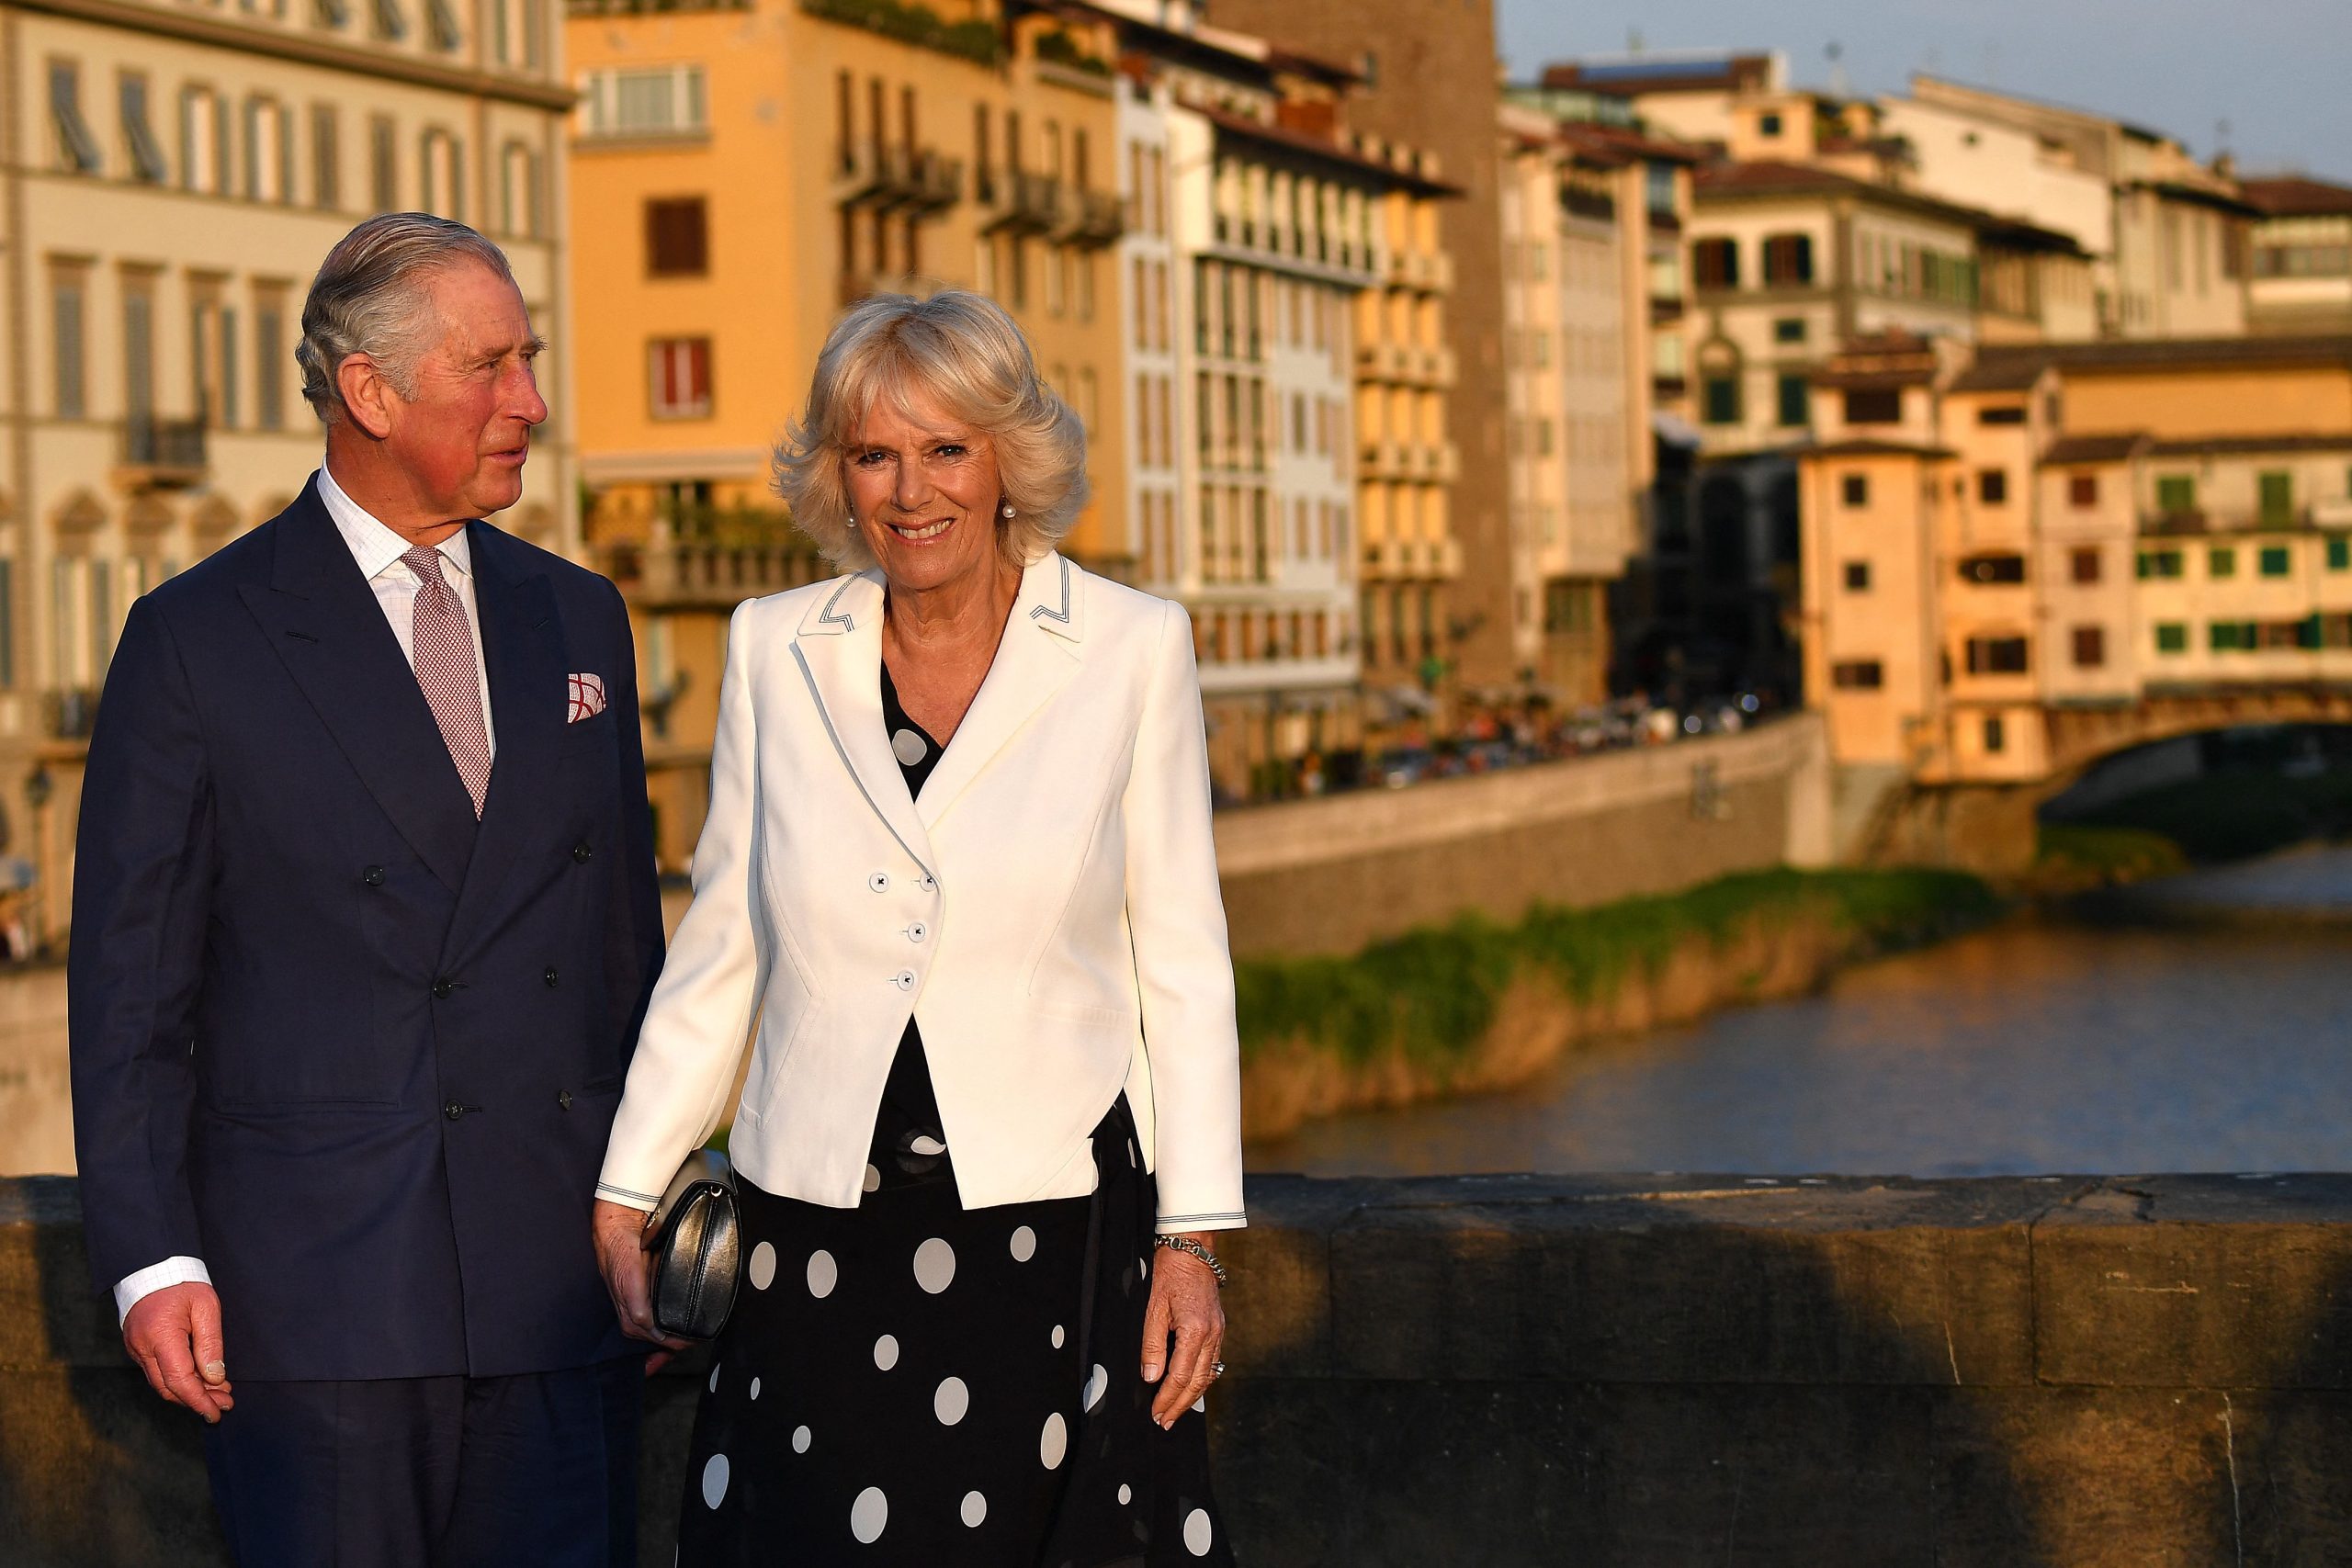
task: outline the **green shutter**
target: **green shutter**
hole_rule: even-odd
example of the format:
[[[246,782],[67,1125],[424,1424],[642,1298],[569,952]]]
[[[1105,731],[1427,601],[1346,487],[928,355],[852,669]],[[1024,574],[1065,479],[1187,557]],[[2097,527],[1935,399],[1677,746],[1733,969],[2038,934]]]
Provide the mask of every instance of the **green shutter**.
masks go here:
[[[2234,548],[2223,547],[2215,547],[2209,549],[2209,575],[2216,580],[2234,576],[2236,559]]]
[[[2282,578],[2291,575],[2291,555],[2288,547],[2265,547],[2260,553],[2260,575],[2268,578]]]
[[[2290,521],[2293,513],[2291,474],[2282,470],[2263,471],[2258,475],[2259,510],[2262,522],[2267,525],[2280,525]]]
[[[2188,632],[2185,625],[2177,623],[2162,623],[2155,627],[2156,646],[2160,653],[2176,654],[2186,651],[2188,642]]]
[[[2169,513],[2191,512],[2196,508],[2196,482],[2193,477],[2183,475],[2160,476],[2157,481],[2157,505],[2160,512]]]
[[[2342,571],[2352,569],[2352,539],[2342,536],[2330,536],[2326,542],[2326,559],[2328,569],[2333,571]]]

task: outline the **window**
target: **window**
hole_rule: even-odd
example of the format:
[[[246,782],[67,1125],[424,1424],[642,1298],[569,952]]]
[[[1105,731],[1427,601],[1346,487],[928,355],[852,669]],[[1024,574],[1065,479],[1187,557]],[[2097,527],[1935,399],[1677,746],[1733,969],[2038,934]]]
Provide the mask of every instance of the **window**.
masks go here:
[[[2259,573],[2266,578],[2284,578],[2291,575],[2291,556],[2290,547],[2283,546],[2268,546],[2261,548],[2259,554]]]
[[[2184,623],[2158,623],[2154,628],[2155,645],[2158,654],[2182,654],[2188,649],[2188,628]]]
[[[2004,719],[1999,716],[1989,716],[1984,718],[1982,725],[1983,747],[1986,753],[1998,753],[2004,751],[2006,745],[2006,732]]]
[[[496,62],[504,65],[537,66],[540,62],[543,46],[541,36],[542,0],[488,0],[489,17],[492,32],[492,54]]]
[[[153,300],[152,277],[144,275],[124,277],[122,322],[125,374],[125,408],[133,422],[152,422],[154,407]]]
[[[1843,503],[1849,508],[1860,508],[1869,505],[1869,478],[1862,474],[1849,474],[1842,477],[1841,489]]]
[[[254,312],[256,421],[261,429],[274,431],[285,428],[285,368],[289,357],[285,333],[286,306],[283,298],[273,293],[257,298]]]
[[[1763,282],[1768,287],[1791,287],[1810,284],[1813,279],[1812,239],[1807,234],[1782,234],[1766,237],[1763,254]]]
[[[380,40],[398,42],[406,37],[408,29],[406,17],[400,8],[399,0],[374,0],[372,11],[376,37]]]
[[[2069,501],[2072,507],[2080,510],[2095,509],[2099,503],[2099,479],[2095,474],[2075,474],[2069,478]]]
[[[649,69],[605,69],[588,73],[582,83],[581,109],[584,136],[617,138],[699,134],[707,130],[707,77],[703,66],[688,64]]]
[[[530,150],[520,142],[510,142],[501,159],[501,220],[503,231],[511,237],[538,239],[540,231],[537,160]]]
[[[1782,373],[1777,378],[1778,423],[1787,427],[1804,426],[1810,422],[1808,378],[1802,373]]]
[[[222,194],[231,189],[229,104],[208,86],[187,85],[180,94],[180,126],[181,183],[184,189],[209,194]]]
[[[381,212],[398,209],[399,202],[396,124],[390,117],[376,116],[370,122],[370,193],[373,210]]]
[[[707,338],[655,339],[650,347],[650,404],[653,418],[680,419],[707,417],[711,412],[710,366],[710,341]]]
[[[85,337],[85,286],[82,273],[59,273],[51,282],[51,314],[53,366],[52,384],[56,416],[62,419],[83,419],[86,412]]]
[[[1773,341],[1780,344],[1802,344],[1807,341],[1807,323],[1804,318],[1781,318],[1773,322]]]
[[[458,140],[445,130],[435,128],[424,130],[420,141],[420,208],[426,212],[458,220],[464,220],[463,156]]]
[[[2209,651],[2252,651],[2256,645],[2257,636],[2255,625],[2251,623],[2216,621],[2209,625]]]
[[[2275,525],[2290,522],[2293,514],[2292,475],[2288,471],[2273,470],[2260,472],[2257,477],[2259,517],[2264,524]]]
[[[58,141],[60,165],[71,173],[96,174],[104,163],[97,144],[80,111],[78,87],[78,67],[70,61],[51,61],[49,68],[51,113]]]
[[[1969,674],[2024,674],[2029,671],[2028,639],[2022,637],[1981,637],[1969,639],[1966,648],[1966,668]]]
[[[2208,566],[2209,577],[2216,580],[2232,578],[2235,575],[2236,553],[2234,547],[2216,547],[2208,550]]]
[[[292,200],[293,151],[284,107],[273,100],[257,97],[246,101],[244,118],[244,194],[254,201],[282,202]]]
[[[1901,393],[1898,388],[1852,388],[1843,393],[1844,421],[1849,424],[1880,424],[1899,423],[1902,417]]]
[[[162,184],[169,175],[164,155],[150,121],[148,79],[142,74],[126,73],[118,80],[121,129],[133,176],[142,182]]]
[[[2181,578],[2183,571],[2183,553],[2177,549],[2162,550],[2143,550],[2138,554],[2137,575],[2143,580],[2165,580]]]
[[[2083,669],[2102,668],[2105,663],[2105,647],[2104,627],[2097,626],[2077,626],[2072,629],[2072,654],[2075,666]]]
[[[312,204],[321,210],[335,210],[340,201],[339,115],[335,107],[329,104],[314,104],[311,110]]]
[[[1834,664],[1831,671],[1833,687],[1842,690],[1877,690],[1883,688],[1883,667],[1879,660],[1858,660]]]
[[[1986,505],[2004,505],[2007,499],[2007,475],[2005,469],[1989,468],[1979,471],[1977,490],[1979,503]]]
[[[1964,581],[1981,584],[2014,584],[2026,581],[2026,563],[2023,556],[2011,553],[1980,555],[1965,558],[1961,562],[1960,572]]]
[[[1728,238],[1696,240],[1691,252],[1695,285],[1701,288],[1731,288],[1738,286],[1738,254],[1736,242]]]
[[[1984,426],[2006,426],[2021,425],[2026,423],[2027,412],[2023,404],[1981,406],[1977,412],[1977,423]]]
[[[2096,546],[2073,549],[2070,556],[2070,573],[2072,582],[2080,585],[2098,584],[2102,579],[2102,553]]]
[[[707,203],[702,197],[649,199],[644,206],[648,275],[654,277],[707,276],[708,268],[707,218]]]
[[[1866,560],[1855,560],[1845,563],[1843,572],[1845,588],[1850,592],[1868,592],[1871,585],[1871,564]]]
[[[2343,536],[2333,536],[2326,540],[2326,566],[2330,571],[2343,571],[2352,569],[2352,540]]]
[[[315,15],[318,25],[332,29],[340,29],[349,26],[351,15],[347,0],[316,0]]]
[[[461,45],[464,39],[456,16],[446,0],[426,0],[428,36],[434,48],[444,52],[455,52]]]
[[[1758,130],[1760,137],[1768,139],[1776,138],[1781,135],[1783,127],[1782,116],[1776,112],[1767,112],[1758,116]]]
[[[2159,512],[2169,514],[2187,513],[2196,510],[2196,482],[2193,477],[2182,475],[2159,476],[2156,482],[2157,507]]]
[[[1725,375],[1710,375],[1702,379],[1702,416],[1704,423],[1716,425],[1737,423],[1740,419],[1739,384],[1736,377]]]

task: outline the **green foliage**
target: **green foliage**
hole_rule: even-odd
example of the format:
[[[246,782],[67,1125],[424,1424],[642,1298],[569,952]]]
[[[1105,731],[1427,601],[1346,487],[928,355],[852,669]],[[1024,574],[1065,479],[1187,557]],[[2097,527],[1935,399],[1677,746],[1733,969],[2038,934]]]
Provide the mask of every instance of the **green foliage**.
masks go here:
[[[2110,885],[2135,882],[2186,871],[2189,860],[2177,842],[2162,834],[2136,828],[2044,823],[2038,833],[2037,874],[2055,880]]]
[[[1723,951],[1748,931],[1824,920],[1860,951],[1882,951],[1920,942],[1992,919],[2002,902],[1984,882],[1962,874],[1924,870],[1809,873],[1782,869],[1726,877],[1676,895],[1630,899],[1584,910],[1539,905],[1516,927],[1473,917],[1373,945],[1353,957],[1256,960],[1236,964],[1238,999],[1244,1055],[1301,1040],[1351,1066],[1363,1066],[1393,1048],[1423,1064],[1439,1065],[1465,1058],[1492,1024],[1502,995],[1522,972],[1543,972],[1577,1002],[1606,1001],[1632,976],[1654,976],[1686,945],[1701,942]]]
[[[1110,75],[1111,68],[1107,62],[1085,51],[1069,32],[1059,29],[1040,34],[1035,40],[1035,49],[1037,60],[1101,75]]]
[[[802,10],[813,16],[862,28],[898,40],[963,58],[991,67],[1001,63],[1004,46],[997,23],[979,19],[950,23],[916,0],[801,0]]]

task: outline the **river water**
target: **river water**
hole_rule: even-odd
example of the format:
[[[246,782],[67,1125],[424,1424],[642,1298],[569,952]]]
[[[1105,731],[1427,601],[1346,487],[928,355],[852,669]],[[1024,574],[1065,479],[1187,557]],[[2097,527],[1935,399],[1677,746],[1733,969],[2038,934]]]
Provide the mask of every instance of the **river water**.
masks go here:
[[[2154,930],[2103,929],[2030,917],[1935,948],[1849,969],[1816,997],[1727,1010],[1694,1025],[1572,1053],[1539,1079],[1506,1094],[1326,1120],[1249,1150],[1251,1168],[1329,1175],[1501,1171],[1915,1175],[2352,1170],[2352,923]],[[2352,922],[2352,850],[2330,848],[2177,879],[2165,891],[2212,910],[2337,913]]]

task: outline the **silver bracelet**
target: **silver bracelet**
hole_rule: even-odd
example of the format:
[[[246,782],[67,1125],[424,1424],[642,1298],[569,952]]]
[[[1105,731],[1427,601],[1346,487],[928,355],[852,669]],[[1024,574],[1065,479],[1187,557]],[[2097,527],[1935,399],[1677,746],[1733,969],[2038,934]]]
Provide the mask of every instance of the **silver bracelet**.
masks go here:
[[[1154,1238],[1156,1245],[1192,1255],[1206,1265],[1214,1276],[1220,1290],[1228,1282],[1227,1269],[1216,1256],[1201,1244],[1189,1238],[1164,1234],[1156,1234]]]

